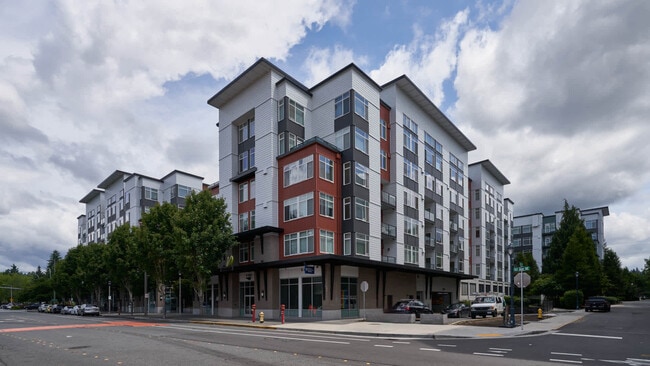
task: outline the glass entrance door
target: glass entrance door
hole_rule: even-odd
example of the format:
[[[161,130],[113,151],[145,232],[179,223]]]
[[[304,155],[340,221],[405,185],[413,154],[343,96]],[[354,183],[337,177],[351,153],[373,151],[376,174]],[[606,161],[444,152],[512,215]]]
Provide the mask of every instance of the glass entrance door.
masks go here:
[[[255,302],[254,291],[254,281],[248,281],[244,282],[240,282],[240,317],[252,316],[252,306]]]

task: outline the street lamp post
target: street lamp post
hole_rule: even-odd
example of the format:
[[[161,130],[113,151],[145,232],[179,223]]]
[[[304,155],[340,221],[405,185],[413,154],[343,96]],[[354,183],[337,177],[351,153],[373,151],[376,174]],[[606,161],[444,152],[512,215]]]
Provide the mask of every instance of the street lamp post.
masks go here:
[[[507,251],[509,256],[510,262],[510,318],[507,326],[513,329],[516,325],[514,309],[514,291],[515,283],[514,285],[513,258],[513,254],[514,250],[512,244],[508,244]]]
[[[111,311],[111,281],[108,281],[108,312],[110,315]]]
[[[179,288],[178,305],[177,303],[178,309],[178,313],[181,314],[182,314],[182,308],[181,291],[181,272],[179,272]]]
[[[578,284],[579,272],[577,271],[575,272],[576,286],[576,310],[579,310],[579,299],[578,288]]]

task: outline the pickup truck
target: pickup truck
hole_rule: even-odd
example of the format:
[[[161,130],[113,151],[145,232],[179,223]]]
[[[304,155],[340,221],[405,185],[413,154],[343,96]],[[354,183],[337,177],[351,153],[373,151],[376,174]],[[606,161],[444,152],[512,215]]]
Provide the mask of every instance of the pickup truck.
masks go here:
[[[611,310],[611,306],[609,302],[606,298],[602,297],[589,297],[585,302],[585,311],[587,312],[597,310],[608,312]]]
[[[476,297],[474,301],[471,305],[470,314],[472,319],[474,319],[478,316],[486,317],[488,315],[495,317],[500,314],[504,314],[504,305],[505,301],[503,297],[494,295],[490,295],[486,296],[480,296]]]

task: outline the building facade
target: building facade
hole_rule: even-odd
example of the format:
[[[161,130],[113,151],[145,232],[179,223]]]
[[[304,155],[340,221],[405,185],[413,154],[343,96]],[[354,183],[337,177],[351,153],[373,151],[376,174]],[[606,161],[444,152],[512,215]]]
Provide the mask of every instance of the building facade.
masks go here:
[[[195,175],[175,170],[161,178],[153,178],[136,173],[132,173],[116,170],[81,199],[80,203],[85,204],[85,214],[78,216],[78,244],[87,244],[91,242],[106,242],[110,233],[119,226],[127,223],[133,226],[138,226],[143,213],[148,212],[150,208],[157,204],[165,202],[171,203],[184,208],[184,197],[193,191],[197,192],[204,189],[203,178]]]
[[[533,253],[532,254],[541,272],[542,270],[542,263],[550,248],[553,235],[560,225],[564,211],[557,211],[552,215],[545,215],[541,213],[528,214],[514,217],[512,232],[512,244],[515,252]],[[598,258],[602,261],[604,254],[604,247],[606,243],[604,235],[604,218],[609,215],[609,209],[606,205],[605,207],[579,210],[580,216],[584,223],[586,230],[592,237]]]
[[[232,260],[212,279],[218,298],[218,315],[228,317],[248,316],[254,305],[269,318],[278,318],[281,305],[285,306],[286,316],[331,319],[360,316],[360,311],[383,312],[400,298],[417,298],[437,309],[459,299],[460,281],[471,278],[469,243],[469,206],[468,153],[476,147],[405,75],[380,86],[354,64],[349,65],[311,88],[306,87],[265,59],[261,59],[207,101],[219,111],[219,176],[218,193],[227,203],[239,244],[232,252]]]

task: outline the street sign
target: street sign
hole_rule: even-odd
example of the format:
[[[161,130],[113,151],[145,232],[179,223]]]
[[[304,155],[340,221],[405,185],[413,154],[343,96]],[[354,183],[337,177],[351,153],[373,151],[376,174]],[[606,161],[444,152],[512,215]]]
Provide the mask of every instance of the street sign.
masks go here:
[[[369,286],[367,281],[362,281],[360,284],[360,288],[363,293],[364,293],[368,290]]]
[[[304,273],[307,274],[313,274],[315,273],[315,269],[314,265],[305,265],[304,268]]]
[[[528,271],[530,270],[530,266],[523,266],[519,267],[514,267],[513,270],[517,272],[524,271]]]
[[[526,273],[518,273],[514,278],[514,282],[517,287],[524,288],[530,285],[531,279],[530,275]]]

